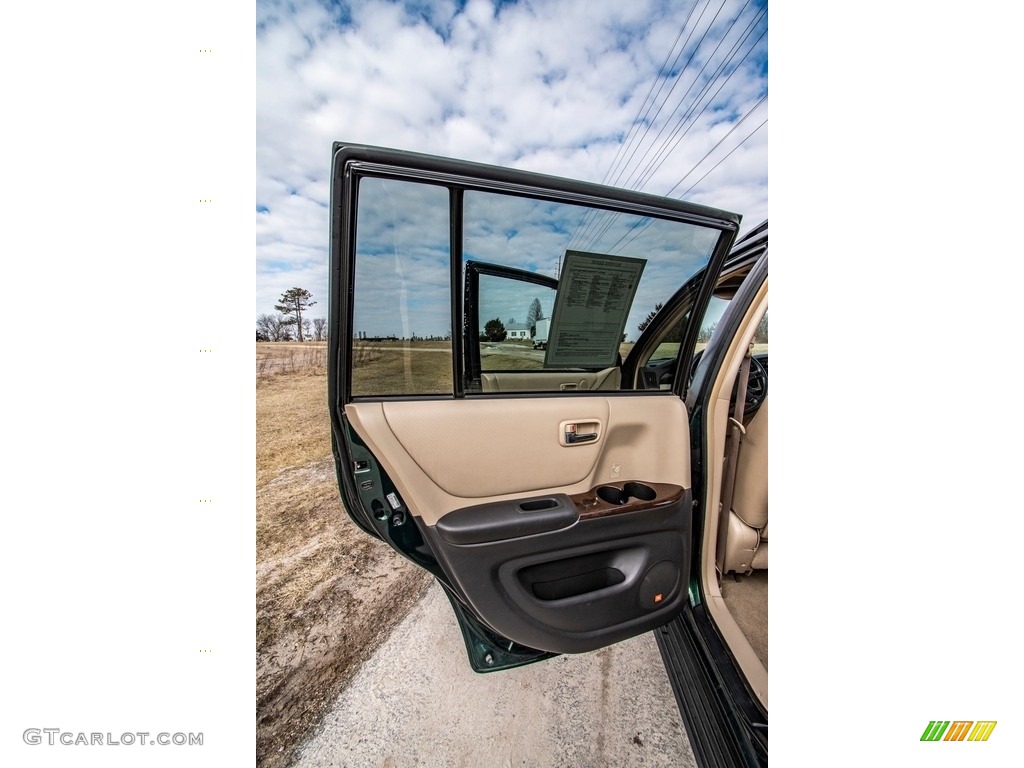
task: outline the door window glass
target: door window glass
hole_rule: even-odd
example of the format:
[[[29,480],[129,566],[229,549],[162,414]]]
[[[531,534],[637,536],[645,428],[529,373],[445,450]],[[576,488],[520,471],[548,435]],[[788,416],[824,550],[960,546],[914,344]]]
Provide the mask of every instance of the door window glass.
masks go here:
[[[465,262],[481,262],[545,276],[559,282],[557,292],[499,277],[481,277],[477,307],[467,307],[467,315],[478,314],[480,370],[515,375],[516,371],[591,371],[616,365],[628,354],[649,313],[675,293],[682,284],[707,265],[720,233],[697,225],[572,204],[480,191],[465,193],[463,255]],[[558,376],[549,380],[533,377],[539,388],[565,391]],[[535,322],[538,310],[545,322]]]
[[[447,394],[452,392],[452,356],[449,191],[440,186],[371,177],[360,180],[356,240],[352,352],[352,392],[353,396]]]
[[[620,388],[620,367],[650,315],[708,263],[722,233],[712,227],[579,204],[478,189],[460,190],[454,182],[409,180],[366,175],[357,184],[354,279],[352,292],[351,391],[352,397],[457,395],[455,381],[466,394],[495,394],[511,392],[566,392]],[[461,245],[461,263],[452,265],[453,241]],[[463,279],[459,296],[452,296],[453,277]],[[453,223],[451,210],[461,199],[462,210]],[[460,360],[454,360],[454,351],[461,347]]]

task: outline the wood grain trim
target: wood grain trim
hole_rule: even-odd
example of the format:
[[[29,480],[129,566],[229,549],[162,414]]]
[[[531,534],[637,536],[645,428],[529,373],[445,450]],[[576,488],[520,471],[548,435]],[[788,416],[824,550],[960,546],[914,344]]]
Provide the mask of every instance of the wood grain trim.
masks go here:
[[[569,495],[571,499],[577,507],[580,521],[651,509],[675,504],[683,498],[685,491],[681,486],[663,483],[650,483],[636,480],[603,484],[583,493]],[[630,496],[621,504],[610,502],[598,496],[599,488],[609,488],[621,492],[632,484],[648,487],[656,493],[653,499],[647,500]]]

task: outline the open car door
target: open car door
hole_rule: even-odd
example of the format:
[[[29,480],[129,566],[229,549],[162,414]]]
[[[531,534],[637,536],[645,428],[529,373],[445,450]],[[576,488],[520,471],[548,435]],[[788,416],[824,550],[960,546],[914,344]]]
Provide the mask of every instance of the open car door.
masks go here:
[[[715,279],[739,228],[739,216],[683,202],[542,175],[372,147],[334,144],[331,200],[329,391],[334,453],[343,503],[355,523],[437,577],[461,625],[472,669],[489,672],[562,653],[589,651],[665,625],[685,607],[691,566],[692,491],[690,426],[685,399],[699,328]],[[666,374],[631,357],[633,347],[651,360],[651,350],[636,341],[642,327],[656,326],[671,311],[683,321],[656,357]]]

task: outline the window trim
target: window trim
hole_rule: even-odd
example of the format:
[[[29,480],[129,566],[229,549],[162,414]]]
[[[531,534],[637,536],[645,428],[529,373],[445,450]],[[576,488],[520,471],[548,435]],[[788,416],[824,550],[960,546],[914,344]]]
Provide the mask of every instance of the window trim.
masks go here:
[[[557,290],[560,281],[549,276],[508,266],[473,260],[465,263],[465,286],[462,303],[463,311],[465,312],[463,329],[465,348],[464,382],[479,382],[481,378],[482,364],[480,353],[479,322],[479,277],[484,275],[525,282]]]

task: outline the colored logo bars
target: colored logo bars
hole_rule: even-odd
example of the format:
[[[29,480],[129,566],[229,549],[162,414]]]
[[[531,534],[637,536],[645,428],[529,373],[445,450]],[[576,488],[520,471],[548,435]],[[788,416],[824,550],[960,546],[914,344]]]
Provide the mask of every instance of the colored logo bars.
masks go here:
[[[925,741],[987,741],[998,721],[930,721],[920,740]]]

